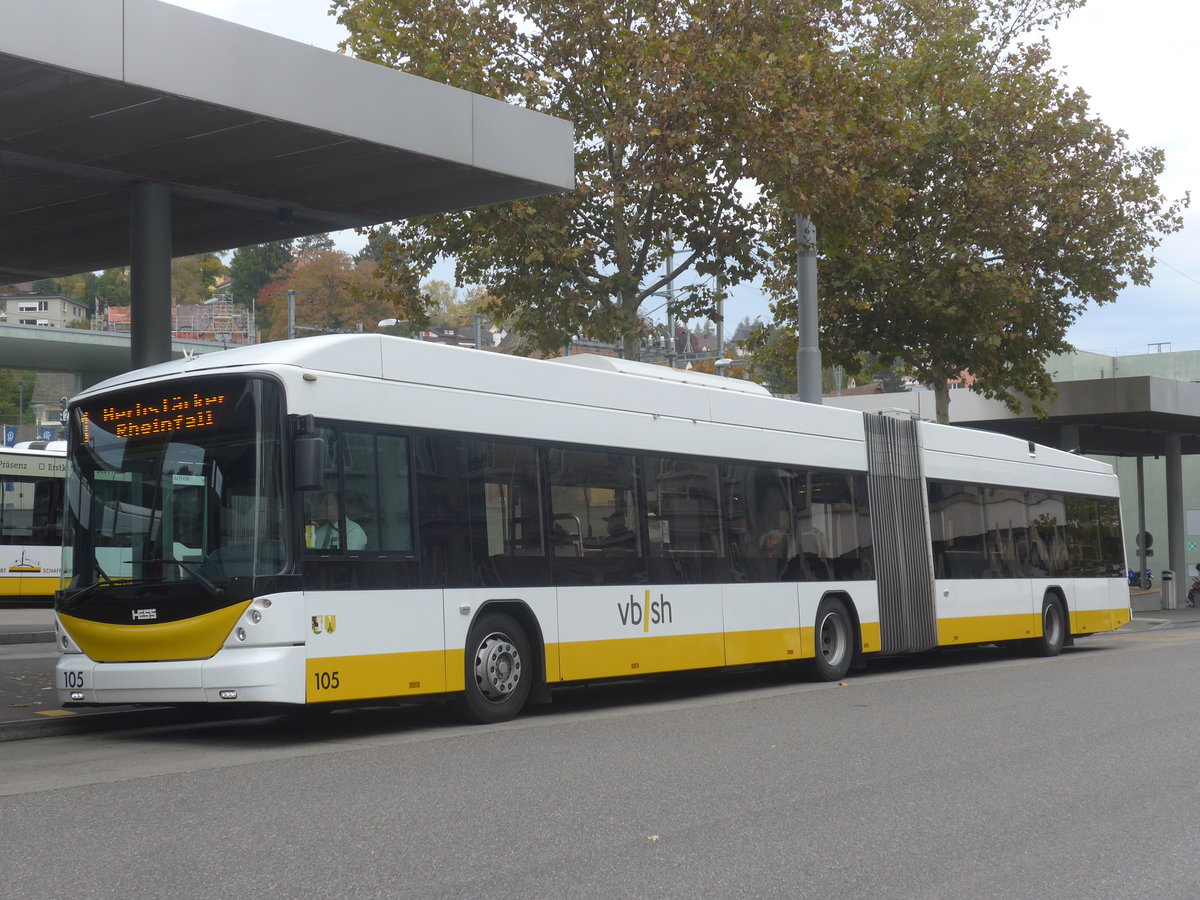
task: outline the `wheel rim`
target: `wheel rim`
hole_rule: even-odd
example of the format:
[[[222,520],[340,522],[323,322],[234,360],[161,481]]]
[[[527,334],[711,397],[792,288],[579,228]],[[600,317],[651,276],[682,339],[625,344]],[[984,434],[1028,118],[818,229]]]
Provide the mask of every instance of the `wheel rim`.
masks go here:
[[[509,637],[501,633],[492,633],[484,638],[475,654],[474,673],[476,683],[482,696],[492,702],[502,702],[512,694],[520,682],[522,664],[519,652]]]
[[[1058,604],[1050,603],[1045,609],[1043,615],[1043,632],[1046,642],[1051,645],[1057,645],[1062,639],[1062,622]]]
[[[829,612],[824,615],[819,625],[818,631],[819,647],[822,658],[830,667],[836,668],[840,665],[848,651],[849,642],[847,625],[841,617],[833,612]]]

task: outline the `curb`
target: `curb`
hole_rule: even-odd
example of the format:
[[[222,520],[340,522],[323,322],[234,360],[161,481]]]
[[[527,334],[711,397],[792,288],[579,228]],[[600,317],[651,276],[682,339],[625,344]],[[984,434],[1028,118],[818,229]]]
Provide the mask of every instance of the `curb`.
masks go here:
[[[172,723],[162,717],[163,710],[149,710],[119,711],[103,713],[63,716],[48,718],[26,719],[4,722],[0,722],[0,743],[46,737],[62,736],[123,728]]]
[[[54,631],[9,631],[0,633],[0,645],[32,643],[54,643],[55,639]]]
[[[1200,626],[1200,617],[1189,620],[1179,620],[1167,618],[1160,618],[1149,616],[1139,616],[1131,618],[1131,623],[1139,623],[1145,626],[1147,630],[1156,630],[1193,627]]]
[[[86,708],[92,710],[71,715],[0,722],[0,744],[13,741],[115,730],[203,723],[241,718],[260,718],[271,713],[263,708],[248,705],[245,709],[234,711],[224,708],[219,711],[202,707],[145,707],[105,710]]]

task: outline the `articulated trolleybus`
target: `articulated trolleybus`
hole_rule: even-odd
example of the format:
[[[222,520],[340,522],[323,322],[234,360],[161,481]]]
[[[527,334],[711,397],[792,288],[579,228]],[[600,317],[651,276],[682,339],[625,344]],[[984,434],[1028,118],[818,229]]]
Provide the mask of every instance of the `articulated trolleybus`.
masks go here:
[[[1129,620],[1116,479],[1104,464],[1016,439],[900,418],[777,400],[755,384],[593,356],[537,361],[375,335],[320,337],[240,348],[130,372],[81,393],[71,402],[64,552],[70,583],[57,600],[59,697],[68,704],[277,702],[311,704],[450,696],[477,722],[504,721],[560,684],[665,672],[803,660],[823,679],[840,679],[872,657],[980,642],[1022,641],[1037,652],[1054,655],[1074,636],[1114,629]]]
[[[58,589],[62,586],[62,505],[65,464],[65,446],[50,449],[39,443],[38,448],[0,448],[0,604],[8,606],[51,606]]]

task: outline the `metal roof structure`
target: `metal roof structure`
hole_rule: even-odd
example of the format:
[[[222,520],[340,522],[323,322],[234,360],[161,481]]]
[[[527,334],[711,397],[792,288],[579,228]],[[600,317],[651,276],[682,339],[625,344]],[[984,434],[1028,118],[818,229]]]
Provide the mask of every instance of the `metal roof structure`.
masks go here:
[[[1154,456],[1164,453],[1168,436],[1180,441],[1182,454],[1200,454],[1200,384],[1144,375],[1056,382],[1056,395],[1046,406],[1047,416],[1015,415],[1000,401],[988,399],[967,390],[951,391],[950,416],[952,424],[1003,433],[1050,446],[1101,456]],[[826,404],[859,409],[900,408],[923,419],[935,420],[933,392],[924,391],[825,398]]]
[[[0,0],[0,285],[130,264],[131,258],[131,188],[142,183],[168,186],[170,193],[170,256],[188,255],[568,190],[573,187],[573,132],[569,122],[163,3],[155,0]]]

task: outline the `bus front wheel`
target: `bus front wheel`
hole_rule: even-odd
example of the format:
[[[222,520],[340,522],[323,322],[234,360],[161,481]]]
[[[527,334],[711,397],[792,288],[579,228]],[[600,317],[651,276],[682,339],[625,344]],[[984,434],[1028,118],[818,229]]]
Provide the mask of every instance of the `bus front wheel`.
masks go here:
[[[816,619],[814,671],[819,679],[829,681],[836,681],[845,677],[849,670],[853,657],[853,646],[854,626],[845,604],[841,599],[829,598],[820,603]]]
[[[489,724],[510,720],[520,712],[529,696],[534,670],[529,642],[520,625],[510,615],[490,614],[481,617],[470,630],[466,646],[465,671],[466,684],[461,706],[466,719],[475,723]]]

